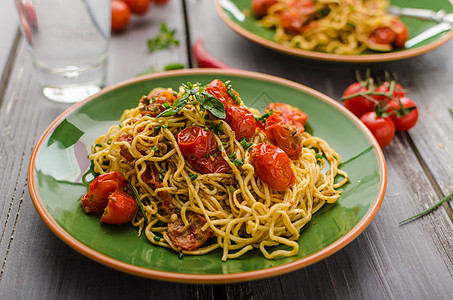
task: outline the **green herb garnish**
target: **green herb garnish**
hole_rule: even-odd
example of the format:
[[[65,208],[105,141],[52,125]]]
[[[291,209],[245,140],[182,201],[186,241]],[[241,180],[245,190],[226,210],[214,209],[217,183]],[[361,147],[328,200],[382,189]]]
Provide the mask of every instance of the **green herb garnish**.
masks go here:
[[[244,148],[242,149],[246,150],[254,144],[251,142],[246,142],[248,141],[244,138],[246,137],[242,137],[241,141],[240,139],[240,145]]]
[[[238,167],[242,165],[243,165],[243,161],[242,161],[239,159],[235,159],[231,162],[236,166]]]
[[[155,37],[147,41],[147,45],[150,52],[152,52],[158,50],[168,49],[171,45],[178,46],[179,46],[180,42],[175,37],[176,29],[169,30],[166,24],[167,23],[161,23],[160,31],[158,35]]]
[[[198,175],[196,174],[194,174],[190,172],[189,171],[188,176],[189,176],[191,181],[193,181],[197,179]]]
[[[206,92],[204,87],[202,87],[200,83],[193,84],[189,82],[187,84],[183,84],[184,89],[184,93],[174,102],[172,106],[161,113],[157,117],[167,116],[171,116],[176,114],[180,111],[187,105],[192,105],[196,110],[199,115],[202,116],[200,111],[208,111],[215,116],[220,119],[225,119],[226,115],[225,108],[222,102],[207,92]]]
[[[132,191],[135,196],[136,199],[139,205],[140,210],[144,218],[146,223],[149,223],[146,215],[144,209],[137,192],[136,190],[130,182],[128,180],[128,184]]]
[[[264,123],[262,124],[266,123],[267,118],[271,116],[273,113],[273,109],[270,109],[270,110],[261,116],[257,117],[255,117],[255,120]]]
[[[453,192],[452,192],[444,198],[443,199],[427,209],[409,218],[399,222],[399,224],[406,223],[422,216],[432,211],[437,208],[445,202],[449,200],[449,199],[453,197]]]

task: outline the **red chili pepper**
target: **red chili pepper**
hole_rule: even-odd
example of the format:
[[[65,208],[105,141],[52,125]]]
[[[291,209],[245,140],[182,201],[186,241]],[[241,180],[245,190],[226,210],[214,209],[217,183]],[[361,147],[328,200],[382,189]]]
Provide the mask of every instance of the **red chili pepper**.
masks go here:
[[[231,67],[214,57],[207,53],[203,46],[201,38],[198,38],[196,42],[193,46],[193,53],[198,65],[198,67],[203,68],[213,68],[228,69],[232,69],[232,67]]]

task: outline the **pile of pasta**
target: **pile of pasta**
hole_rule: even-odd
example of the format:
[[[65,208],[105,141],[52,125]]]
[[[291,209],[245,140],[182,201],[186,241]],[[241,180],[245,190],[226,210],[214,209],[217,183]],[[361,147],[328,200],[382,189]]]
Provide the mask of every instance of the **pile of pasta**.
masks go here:
[[[140,235],[144,232],[149,242],[187,255],[201,255],[221,247],[223,261],[236,258],[257,247],[267,259],[283,256],[292,256],[297,254],[299,246],[297,242],[301,229],[325,203],[335,203],[342,193],[337,189],[348,181],[348,175],[337,167],[341,162],[340,155],[323,140],[304,131],[302,140],[303,149],[299,159],[290,161],[296,178],[294,185],[283,191],[275,191],[257,177],[251,158],[250,150],[259,143],[271,143],[265,133],[258,128],[244,146],[244,139],[238,140],[226,121],[213,117],[208,111],[203,111],[196,104],[187,105],[177,113],[169,116],[153,116],[141,114],[139,106],[124,111],[119,124],[111,127],[106,134],[98,137],[88,158],[93,162],[95,172],[102,174],[114,171],[120,172],[138,192],[145,216],[138,210],[131,223],[137,227]],[[191,126],[199,126],[213,133],[221,155],[231,168],[228,172],[203,174],[196,171],[188,162],[177,145],[176,134]],[[209,231],[213,234],[201,247],[191,250],[182,249],[174,244],[169,236],[168,224],[180,217],[182,226],[190,226],[193,214],[201,215],[204,220],[196,230]],[[152,186],[147,180],[153,172],[159,177],[159,184]],[[181,95],[182,89],[178,92],[168,89],[169,93]],[[260,113],[250,108],[258,118]],[[283,247],[269,247],[279,245]]]
[[[386,0],[318,0],[314,1],[304,0],[271,0],[273,4],[267,9],[267,14],[258,22],[263,26],[269,28],[275,28],[276,32],[274,38],[281,44],[292,47],[323,52],[339,54],[359,54],[368,49],[379,51],[391,51],[396,45],[373,42],[369,37],[377,28],[388,27],[400,35],[406,28],[396,17],[385,12],[390,2]],[[301,5],[301,9],[306,9],[307,13],[305,22],[298,32],[291,32],[282,27],[282,14],[297,1],[305,2],[307,6]],[[398,22],[397,26],[391,22]]]

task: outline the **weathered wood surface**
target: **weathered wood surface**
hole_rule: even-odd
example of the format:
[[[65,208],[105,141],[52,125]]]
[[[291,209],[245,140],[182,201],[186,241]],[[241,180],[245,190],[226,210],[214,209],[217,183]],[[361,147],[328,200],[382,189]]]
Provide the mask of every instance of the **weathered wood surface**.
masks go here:
[[[354,70],[369,67],[374,74],[381,75],[384,70],[394,72],[419,106],[420,116],[418,124],[408,133],[397,134],[396,139],[384,150],[388,171],[388,184],[386,196],[379,212],[369,227],[352,243],[334,255],[309,267],[277,277],[243,283],[219,285],[191,285],[163,282],[136,277],[110,269],[88,259],[61,242],[46,226],[34,209],[28,190],[26,174],[32,150],[42,132],[68,106],[47,101],[40,93],[23,40],[18,45],[5,88],[0,91],[0,125],[3,129],[0,141],[0,176],[2,184],[0,198],[0,223],[2,227],[0,239],[0,299],[111,299],[134,298],[165,299],[450,299],[453,294],[453,226],[450,218],[451,208],[447,205],[416,221],[402,226],[397,225],[400,220],[422,210],[453,190],[453,118],[446,109],[453,106],[453,57],[453,41],[449,42],[440,48],[422,56],[398,62],[364,65],[317,62],[281,54],[254,44],[231,31],[215,14],[213,0],[172,0],[169,5],[150,11],[147,16],[136,20],[129,30],[113,36],[110,55],[108,85],[113,84],[135,76],[151,66],[159,68],[169,63],[182,63],[190,66],[190,46],[197,37],[202,37],[207,51],[233,67],[267,73],[296,81],[316,89],[338,100],[346,86],[354,80]],[[177,28],[181,46],[167,51],[148,53],[145,41],[156,34],[163,20],[172,28]]]

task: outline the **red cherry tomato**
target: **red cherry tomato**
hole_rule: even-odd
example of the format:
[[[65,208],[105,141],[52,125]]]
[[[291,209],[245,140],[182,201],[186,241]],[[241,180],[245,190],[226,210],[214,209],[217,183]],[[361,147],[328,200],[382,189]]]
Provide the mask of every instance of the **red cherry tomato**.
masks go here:
[[[401,107],[399,102],[393,100],[388,103],[394,109],[395,113],[390,116],[395,126],[396,130],[401,131],[406,131],[413,127],[416,123],[418,119],[418,109],[416,105],[410,98],[406,97],[400,97],[399,100],[403,106]],[[416,108],[411,110],[408,109],[414,107]]]
[[[149,115],[152,117],[155,117],[167,109],[163,106],[166,102],[171,106],[177,98],[174,94],[168,91],[161,91],[153,95],[147,96],[143,96],[139,101],[139,110],[142,116]]]
[[[291,187],[295,184],[295,174],[291,167],[291,162],[287,154],[281,149],[273,145],[261,143],[253,147],[251,154],[251,161],[254,165],[255,171],[258,177],[272,189],[279,191],[285,190]]]
[[[365,113],[360,119],[371,132],[374,136],[382,148],[389,144],[392,140],[395,134],[395,127],[392,120],[388,117],[385,118],[377,116],[375,112],[371,111],[372,112]]]
[[[355,115],[360,118],[363,115],[368,112],[373,111],[375,104],[374,102],[370,100],[363,96],[357,96],[343,101],[344,106],[349,110]],[[347,97],[359,93],[363,93],[368,91],[368,86],[363,85],[359,82],[355,82],[350,85],[344,92],[343,97]]]
[[[84,209],[86,213],[90,213],[96,215],[102,214],[104,210],[108,203],[108,195],[113,192],[117,190],[121,190],[128,185],[127,181],[121,173],[114,171],[115,172],[106,173],[97,177],[90,183],[88,191],[81,199]]]
[[[282,115],[281,111],[275,111],[271,116],[267,118],[266,122],[265,131],[266,135],[271,141],[275,145],[283,150],[287,154],[289,158],[294,159],[294,160],[299,158],[301,154],[302,148],[302,142],[303,138],[300,130],[284,121]]]
[[[230,126],[235,133],[236,140],[240,140],[244,137],[247,139],[253,136],[256,128],[256,122],[253,114],[248,109],[243,106],[240,106],[236,101],[230,94],[225,84],[221,80],[216,79],[211,82],[206,88],[206,92],[207,92],[216,98],[223,103],[225,107],[226,117],[226,121]],[[239,98],[239,94],[235,91],[231,89],[230,92],[234,93]]]
[[[315,11],[314,5],[313,5],[312,1],[308,0],[300,0],[298,1],[293,1],[288,3],[288,8],[281,13],[281,24],[285,31],[291,34],[295,34],[300,33],[303,27],[307,22],[309,18]]]
[[[148,0],[123,0],[129,7],[132,13],[136,15],[144,15],[149,9],[150,5],[150,1]]]
[[[123,224],[131,221],[134,216],[138,206],[137,202],[130,195],[125,192],[121,190],[117,190],[108,196],[108,204],[101,218],[101,222],[108,224]]]
[[[299,109],[290,105],[283,103],[277,103],[275,102],[268,105],[267,110],[268,110],[272,109],[274,112],[279,111],[281,112],[281,116],[286,123],[297,128],[302,132],[304,131],[304,125],[306,124],[308,117],[306,113]]]
[[[186,217],[189,225],[184,224],[184,223],[179,215],[174,221],[171,217],[167,225],[167,229],[168,235],[173,244],[177,247],[184,250],[194,250],[198,248],[204,244],[213,234],[213,230],[208,227],[208,229],[203,231],[202,228],[206,222],[206,219],[201,215],[190,211],[186,211]]]
[[[393,43],[395,47],[399,48],[403,48],[405,44],[405,43],[408,39],[409,34],[407,26],[402,22],[398,19],[396,19],[391,22],[391,26],[392,28],[396,33],[396,37]]]
[[[131,13],[129,6],[124,2],[119,0],[113,0],[111,3],[111,8],[112,12],[111,19],[111,30],[114,31],[120,31],[125,29],[128,25],[130,21],[130,17]]]
[[[391,21],[390,27],[386,26],[377,28],[370,34],[369,38],[370,42],[377,44],[386,44],[393,45],[398,48],[403,48],[406,41],[408,37],[408,30],[406,26],[400,20],[396,19]]]
[[[404,89],[401,84],[397,83],[396,83],[392,96],[397,99],[405,96],[405,92]],[[376,88],[375,92],[380,93],[389,93],[390,89],[390,83],[386,81],[380,85],[380,86]],[[389,100],[389,98],[385,96],[379,96],[375,95],[377,96],[372,97],[379,101],[388,100]]]
[[[206,88],[206,92],[207,92],[216,98],[223,103],[225,107],[227,107],[233,105],[238,105],[238,104],[228,92],[228,88],[226,86],[221,80],[217,79],[214,79]],[[233,94],[234,92],[238,98],[239,94],[233,90]]]
[[[215,139],[213,133],[197,126],[189,127],[183,130],[176,135],[178,145],[182,153],[193,168],[200,173],[204,174],[211,173],[222,173],[230,170],[228,163],[222,158],[221,153]]]
[[[243,138],[249,139],[254,135],[256,128],[256,121],[254,115],[248,109],[243,106],[237,105],[231,105],[226,110],[226,121],[235,133],[235,139],[240,140]]]
[[[266,15],[269,8],[269,7],[278,2],[278,0],[252,0],[251,7],[254,14],[257,18],[261,18]]]
[[[378,28],[377,28],[370,34],[369,39],[371,43],[378,44],[392,44],[395,40],[397,35],[396,34],[390,27],[380,27]]]

